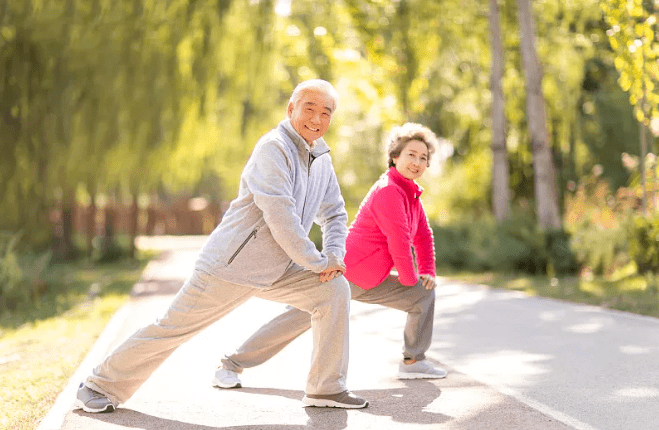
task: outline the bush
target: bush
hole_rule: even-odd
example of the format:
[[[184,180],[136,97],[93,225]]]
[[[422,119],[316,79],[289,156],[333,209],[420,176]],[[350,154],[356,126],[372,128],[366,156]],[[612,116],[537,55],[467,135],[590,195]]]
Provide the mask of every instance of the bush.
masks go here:
[[[628,241],[627,226],[623,224],[618,224],[614,226],[606,228],[600,225],[587,221],[585,221],[575,227],[572,237],[571,246],[578,260],[582,265],[587,267],[596,275],[610,275],[630,261],[628,254]]]
[[[52,252],[48,251],[39,255],[34,255],[23,251],[20,255],[17,250],[17,246],[20,240],[21,234],[0,233],[0,309],[7,310],[15,310],[21,303],[35,303],[46,290],[46,285],[42,276],[45,269],[50,264]]]
[[[16,246],[20,238],[20,234],[11,235],[5,234],[0,239],[0,305],[2,309],[14,308],[17,302],[25,301],[26,297],[26,278],[19,264],[17,254],[15,251]]]
[[[515,215],[500,224],[492,220],[482,220],[466,224],[459,224],[443,226],[433,226],[437,262],[438,266],[445,266],[477,272],[486,271],[506,272],[520,271],[532,274],[548,273],[552,275],[574,273],[578,266],[569,244],[570,237],[564,230],[546,231],[537,226],[534,219],[525,215]]]
[[[554,275],[564,275],[577,273],[579,265],[570,243],[571,237],[565,230],[559,229],[557,230],[548,230],[545,234],[545,241],[550,268]]]
[[[630,258],[636,263],[638,272],[642,274],[651,272],[654,273],[659,273],[659,214],[653,214],[647,216],[639,215],[633,216],[628,226],[629,252]]]

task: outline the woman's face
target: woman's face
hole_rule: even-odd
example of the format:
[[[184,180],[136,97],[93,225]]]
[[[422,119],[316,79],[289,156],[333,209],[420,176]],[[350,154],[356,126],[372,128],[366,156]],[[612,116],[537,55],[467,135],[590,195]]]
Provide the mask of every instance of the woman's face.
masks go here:
[[[424,142],[417,140],[409,140],[398,157],[392,159],[395,165],[396,170],[405,178],[413,180],[420,177],[428,166],[428,148]]]

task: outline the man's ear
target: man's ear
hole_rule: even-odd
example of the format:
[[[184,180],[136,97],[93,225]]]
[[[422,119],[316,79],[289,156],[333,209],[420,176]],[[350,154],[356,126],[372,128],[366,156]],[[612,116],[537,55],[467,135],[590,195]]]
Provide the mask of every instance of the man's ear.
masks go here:
[[[292,102],[289,102],[287,109],[287,114],[290,119],[292,112],[294,108],[294,106]]]

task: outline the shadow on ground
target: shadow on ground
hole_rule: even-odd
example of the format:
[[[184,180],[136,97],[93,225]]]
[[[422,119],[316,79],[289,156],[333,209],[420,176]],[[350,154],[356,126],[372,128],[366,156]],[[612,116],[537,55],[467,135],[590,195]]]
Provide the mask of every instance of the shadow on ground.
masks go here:
[[[424,411],[424,408],[441,396],[441,389],[429,381],[406,381],[406,387],[393,389],[359,391],[359,395],[366,397],[372,403],[368,408],[353,410],[326,408],[304,407],[308,420],[305,425],[269,424],[210,427],[205,425],[183,422],[159,417],[126,408],[118,408],[114,413],[106,414],[85,415],[99,421],[135,429],[154,430],[169,429],[184,430],[237,429],[244,430],[272,430],[276,429],[289,430],[304,429],[341,430],[348,427],[348,416],[352,413],[362,413],[391,418],[393,422],[416,424],[442,424],[454,418],[441,414]],[[242,388],[233,390],[234,394],[248,396],[252,394],[278,396],[299,401],[304,395],[302,391],[264,388]],[[80,415],[85,413],[79,410],[73,413]]]

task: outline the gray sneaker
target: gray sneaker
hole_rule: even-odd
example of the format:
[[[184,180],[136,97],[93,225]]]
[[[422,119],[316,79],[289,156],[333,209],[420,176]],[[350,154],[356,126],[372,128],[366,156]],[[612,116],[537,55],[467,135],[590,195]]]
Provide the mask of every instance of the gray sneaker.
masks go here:
[[[303,397],[303,402],[306,406],[325,407],[331,407],[351,409],[366,408],[370,403],[347,390],[338,394],[328,395],[314,395],[308,394]]]
[[[223,388],[242,388],[241,382],[236,372],[231,370],[221,367],[215,372],[215,375],[213,381],[213,386]]]
[[[402,361],[399,365],[399,369],[397,377],[399,379],[440,379],[447,376],[448,372],[442,368],[438,368],[426,360],[421,360],[411,364],[406,364]]]
[[[115,406],[108,397],[92,389],[81,383],[77,392],[77,397],[74,405],[74,409],[81,409],[86,412],[90,413],[111,412],[115,411]]]

